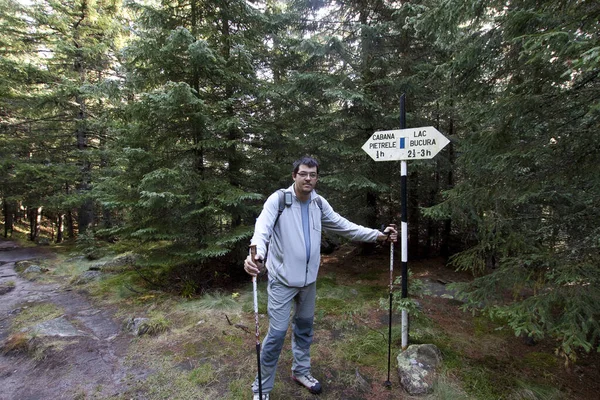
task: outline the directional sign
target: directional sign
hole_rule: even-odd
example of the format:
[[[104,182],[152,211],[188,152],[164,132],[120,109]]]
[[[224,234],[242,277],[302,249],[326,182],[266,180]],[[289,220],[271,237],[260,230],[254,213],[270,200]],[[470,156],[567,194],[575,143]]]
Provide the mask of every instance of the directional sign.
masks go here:
[[[443,148],[450,142],[433,126],[397,130],[379,131],[375,132],[362,148],[373,160],[378,161],[413,160],[422,159],[431,159]]]

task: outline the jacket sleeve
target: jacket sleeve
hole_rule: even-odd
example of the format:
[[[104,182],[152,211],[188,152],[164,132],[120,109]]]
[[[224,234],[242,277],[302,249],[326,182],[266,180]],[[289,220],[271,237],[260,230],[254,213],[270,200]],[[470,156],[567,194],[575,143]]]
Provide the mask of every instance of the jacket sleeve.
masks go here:
[[[274,223],[278,215],[279,203],[279,197],[276,191],[267,199],[263,206],[263,209],[256,221],[254,232],[253,236],[251,240],[251,245],[257,245],[257,256],[261,256],[264,261],[265,258],[268,244],[273,232]]]
[[[326,231],[337,234],[352,241],[372,242],[376,242],[380,232],[377,230],[365,227],[351,222],[334,211],[330,204],[322,197],[322,226]]]

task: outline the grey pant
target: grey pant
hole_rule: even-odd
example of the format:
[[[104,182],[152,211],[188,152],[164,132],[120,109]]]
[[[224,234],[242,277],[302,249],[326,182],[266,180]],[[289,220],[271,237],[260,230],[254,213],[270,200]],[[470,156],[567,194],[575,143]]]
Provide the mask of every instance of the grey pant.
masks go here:
[[[292,303],[296,306],[292,323],[293,334],[292,339],[292,346],[293,358],[292,371],[295,376],[302,376],[310,373],[310,348],[313,337],[313,324],[316,296],[316,282],[304,287],[289,287],[274,279],[269,279],[268,286],[268,305],[269,327],[268,332],[262,344],[261,359],[261,366],[262,388],[263,393],[270,393],[273,388],[277,364],[284,342],[289,323]],[[253,392],[258,393],[258,375],[252,386]]]

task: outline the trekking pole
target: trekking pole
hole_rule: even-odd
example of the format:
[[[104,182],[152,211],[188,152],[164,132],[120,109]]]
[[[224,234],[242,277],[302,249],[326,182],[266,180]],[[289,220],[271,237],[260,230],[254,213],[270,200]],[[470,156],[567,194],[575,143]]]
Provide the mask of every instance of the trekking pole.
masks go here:
[[[391,388],[392,385],[390,380],[391,358],[391,352],[392,330],[392,315],[393,293],[393,274],[394,252],[394,242],[390,242],[390,265],[389,278],[390,276],[389,285],[389,318],[388,341],[388,350],[387,379],[384,383],[385,387]],[[391,226],[396,227],[393,223]]]
[[[257,276],[252,276],[253,290],[253,298],[254,304],[255,324],[256,346],[258,376],[259,398],[262,400],[262,385],[261,366],[260,353],[261,349],[261,345],[259,335],[259,317],[258,308],[257,285]],[[252,262],[256,263],[256,245],[250,245],[249,248],[250,255]]]

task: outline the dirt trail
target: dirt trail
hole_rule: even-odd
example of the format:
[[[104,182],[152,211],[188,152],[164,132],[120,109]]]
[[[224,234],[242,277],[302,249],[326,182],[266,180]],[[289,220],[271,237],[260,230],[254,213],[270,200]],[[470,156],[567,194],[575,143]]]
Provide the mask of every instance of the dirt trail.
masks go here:
[[[120,322],[115,320],[111,311],[97,308],[88,301],[84,296],[58,284],[44,284],[23,279],[14,270],[15,261],[30,260],[53,256],[43,248],[18,248],[14,243],[3,241],[0,245],[0,284],[10,281],[14,282],[14,289],[7,293],[0,295],[0,344],[8,338],[11,321],[25,307],[41,303],[53,303],[65,311],[63,317],[81,332],[80,336],[51,338],[56,344],[47,354],[45,358],[38,361],[24,353],[0,353],[0,400],[25,400],[91,398],[106,398],[128,392],[130,385],[146,376],[146,371],[135,370],[123,365],[131,337],[121,330]]]

